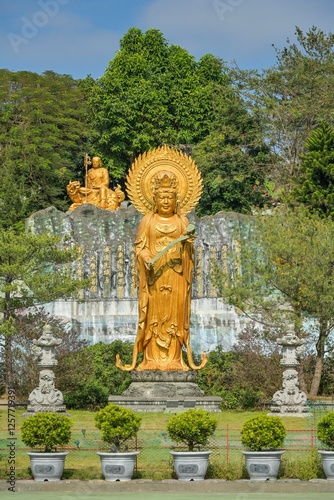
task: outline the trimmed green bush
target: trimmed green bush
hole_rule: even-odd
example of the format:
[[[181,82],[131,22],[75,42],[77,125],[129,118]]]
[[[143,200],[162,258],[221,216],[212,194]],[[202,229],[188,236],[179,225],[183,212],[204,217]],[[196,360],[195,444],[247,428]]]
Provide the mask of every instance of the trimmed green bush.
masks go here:
[[[136,436],[139,430],[141,422],[141,417],[136,413],[130,409],[113,404],[109,404],[95,414],[95,424],[97,428],[101,430],[103,441],[111,445],[111,451],[119,452],[126,442],[128,440]]]
[[[21,429],[21,438],[24,443],[31,448],[44,447],[44,452],[52,452],[56,451],[57,446],[63,446],[69,443],[71,436],[71,429],[73,422],[68,416],[50,412],[41,412],[27,418],[23,423]]]
[[[261,415],[250,419],[245,422],[241,431],[241,443],[250,451],[259,451],[279,449],[282,448],[286,434],[286,430],[280,418],[275,416]]]
[[[174,415],[169,421],[167,425],[167,431],[169,436],[174,442],[186,444],[188,451],[194,451],[194,448],[207,445],[209,437],[213,435],[217,426],[217,421],[210,412],[202,409],[191,409],[184,412]]]
[[[92,411],[96,411],[104,407],[108,403],[108,399],[109,393],[108,389],[104,386],[97,380],[92,381],[88,380],[87,382],[81,385],[76,389],[64,395],[64,401],[68,409],[86,409]]]
[[[234,387],[235,388],[221,390],[217,395],[221,397],[222,401],[219,408],[223,411],[228,410],[237,410],[252,409],[258,406],[260,400],[262,396],[262,393],[253,389],[249,387],[242,388]]]
[[[317,436],[320,441],[327,447],[334,450],[334,412],[329,412],[321,417],[317,425]]]

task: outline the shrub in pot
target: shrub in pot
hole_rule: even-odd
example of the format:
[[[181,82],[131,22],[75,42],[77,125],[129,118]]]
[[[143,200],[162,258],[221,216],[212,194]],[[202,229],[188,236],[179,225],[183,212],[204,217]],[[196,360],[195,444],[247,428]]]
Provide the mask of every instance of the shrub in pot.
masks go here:
[[[245,422],[241,431],[241,439],[242,443],[248,450],[255,451],[274,450],[282,447],[286,436],[286,432],[285,427],[280,417],[264,415],[259,415],[261,416],[253,417]]]
[[[246,450],[242,452],[245,455],[247,471],[251,479],[260,480],[276,479],[279,471],[281,456],[283,453],[282,447],[286,436],[286,430],[284,425],[280,418],[276,416],[261,415],[251,418],[245,422],[241,431],[241,441]]]
[[[71,429],[73,422],[68,416],[57,413],[49,412],[42,412],[28,417],[23,423],[21,429],[21,438],[24,443],[31,448],[43,448],[38,452],[29,452],[27,453],[30,458],[31,469],[33,476],[36,481],[59,481],[63,473],[65,458],[69,452],[58,452],[57,447],[66,445],[70,442],[71,436]]]
[[[102,468],[102,472],[105,479],[111,481],[127,481],[131,479],[133,475],[136,458],[139,452],[134,450],[130,452],[125,449],[126,443],[137,435],[141,422],[141,417],[136,413],[130,409],[113,404],[109,404],[95,413],[95,424],[97,428],[101,430],[102,440],[110,446],[110,452],[97,452],[100,457]]]
[[[211,450],[201,451],[200,448],[207,446],[209,437],[213,435],[217,426],[217,421],[210,412],[202,409],[191,409],[184,412],[174,415],[169,421],[167,425],[167,432],[172,441],[178,444],[186,445],[187,451],[171,451],[174,461],[174,470],[179,480],[187,481],[194,480],[203,480],[207,471],[209,457]]]
[[[317,425],[317,436],[319,440],[326,449],[322,450],[319,450],[319,454],[321,455],[323,468],[326,475],[327,479],[334,480],[334,412],[329,412],[321,417]]]

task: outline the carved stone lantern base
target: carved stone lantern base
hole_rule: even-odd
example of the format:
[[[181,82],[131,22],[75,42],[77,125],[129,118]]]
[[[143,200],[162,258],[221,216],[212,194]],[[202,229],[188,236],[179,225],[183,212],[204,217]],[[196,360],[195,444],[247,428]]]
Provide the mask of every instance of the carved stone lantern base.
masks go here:
[[[286,405],[282,406],[271,406],[271,412],[267,415],[273,416],[277,416],[298,417],[308,417],[312,416],[312,414],[308,412],[308,407],[306,406],[303,407],[299,406],[291,406]]]
[[[27,411],[30,415],[30,413],[49,412],[53,412],[62,413],[66,412],[66,407],[63,403],[63,405],[54,405],[50,404],[46,405],[40,404],[42,405],[28,405],[27,407]]]

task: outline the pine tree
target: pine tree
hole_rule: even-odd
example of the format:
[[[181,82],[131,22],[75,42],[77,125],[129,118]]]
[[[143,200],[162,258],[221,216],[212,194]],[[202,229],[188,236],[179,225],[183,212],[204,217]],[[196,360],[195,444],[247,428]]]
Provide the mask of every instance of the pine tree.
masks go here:
[[[301,176],[297,186],[293,192],[294,198],[308,207],[310,211],[314,212],[321,216],[334,216],[334,130],[326,121],[322,121],[318,128],[314,130],[309,138],[306,142],[306,154],[301,156]]]

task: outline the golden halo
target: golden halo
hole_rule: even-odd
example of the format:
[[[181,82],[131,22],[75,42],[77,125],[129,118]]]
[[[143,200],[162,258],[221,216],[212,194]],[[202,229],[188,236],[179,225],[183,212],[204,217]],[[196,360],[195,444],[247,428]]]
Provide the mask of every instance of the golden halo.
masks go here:
[[[178,190],[179,210],[181,214],[185,214],[191,211],[196,205],[200,198],[203,188],[201,175],[193,160],[187,155],[165,145],[138,156],[132,165],[127,176],[126,183],[127,193],[130,200],[137,210],[144,214],[153,209],[153,202],[152,179],[157,172],[163,170],[167,170],[173,173],[176,177],[178,181]]]

